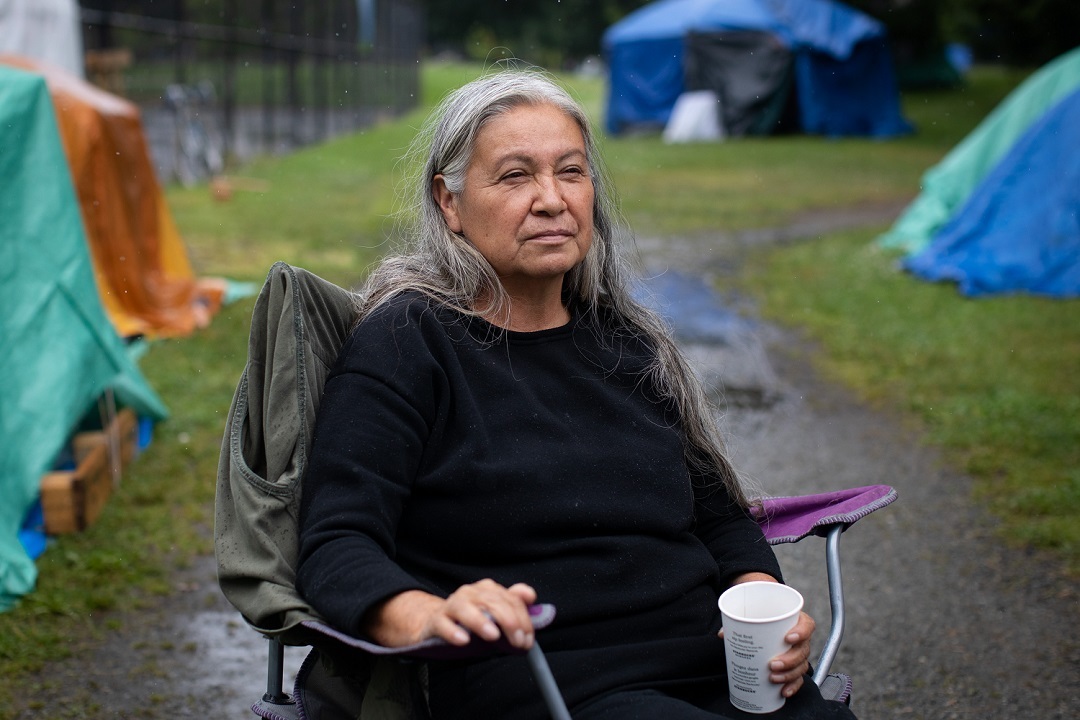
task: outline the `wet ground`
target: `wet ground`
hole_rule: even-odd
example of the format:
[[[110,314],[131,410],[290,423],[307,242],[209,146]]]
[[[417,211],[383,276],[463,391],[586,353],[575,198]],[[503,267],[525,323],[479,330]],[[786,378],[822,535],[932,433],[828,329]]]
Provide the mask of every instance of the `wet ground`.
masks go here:
[[[686,348],[725,405],[723,422],[736,464],[768,495],[795,494],[882,483],[896,487],[901,498],[891,506],[860,521],[845,534],[842,549],[848,604],[847,634],[833,669],[854,676],[853,708],[861,719],[1072,720],[1080,703],[1080,646],[1074,626],[1079,598],[1076,585],[1051,556],[1005,546],[996,535],[996,521],[973,500],[970,479],[945,467],[938,454],[888,411],[868,407],[844,389],[821,378],[813,368],[814,347],[794,333],[756,321],[746,299],[723,294],[723,307],[743,312],[739,333],[687,336]],[[129,614],[121,631],[45,671],[45,684],[15,718],[245,718],[265,683],[265,641],[245,627],[217,590],[211,558],[176,576],[177,593],[156,610]],[[738,272],[745,250],[764,243],[791,242],[826,231],[884,221],[896,208],[865,208],[850,212],[807,217],[795,228],[698,238],[641,239],[649,276],[660,277],[686,273],[687,282],[703,279],[724,288],[724,278]],[[804,591],[810,611],[823,627],[829,619],[823,543],[811,540],[777,549],[789,583]],[[285,653],[290,677],[303,657],[303,649]]]

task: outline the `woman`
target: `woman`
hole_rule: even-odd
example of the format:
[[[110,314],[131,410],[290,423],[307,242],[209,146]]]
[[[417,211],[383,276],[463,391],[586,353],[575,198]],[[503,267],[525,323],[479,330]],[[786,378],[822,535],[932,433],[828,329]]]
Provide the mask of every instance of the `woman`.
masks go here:
[[[782,579],[775,558],[747,511],[748,500],[728,462],[704,394],[657,317],[631,298],[619,246],[621,234],[588,121],[580,107],[560,88],[537,72],[508,71],[478,79],[447,97],[418,142],[427,152],[414,197],[420,215],[410,252],[383,261],[363,292],[358,323],[326,385],[304,486],[298,589],[336,627],[393,647],[436,636],[461,646],[471,633],[528,648],[534,641],[526,607],[539,599],[557,606],[557,621],[543,633],[546,655],[574,718],[740,718],[728,700],[717,596],[734,582]],[[520,657],[430,665],[429,700],[433,718],[544,718],[544,708]],[[782,717],[852,717],[845,707],[823,701],[806,675],[813,621],[803,614],[790,635],[791,649],[774,660],[772,679],[789,699]]]

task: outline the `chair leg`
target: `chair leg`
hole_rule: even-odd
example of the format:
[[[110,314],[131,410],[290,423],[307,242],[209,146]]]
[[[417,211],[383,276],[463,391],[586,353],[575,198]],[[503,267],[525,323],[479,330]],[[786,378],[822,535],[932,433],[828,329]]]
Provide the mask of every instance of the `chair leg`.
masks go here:
[[[291,697],[283,690],[284,660],[284,645],[275,638],[268,638],[269,642],[267,672],[267,689],[262,698],[264,702],[280,705],[291,703]]]
[[[820,686],[827,676],[840,646],[843,635],[846,618],[839,549],[839,541],[844,528],[841,524],[830,529],[826,539],[826,559],[832,620],[829,634],[818,661],[813,680]]]
[[[534,642],[527,654],[527,660],[530,668],[543,696],[553,720],[572,720],[570,715],[548,664],[538,644]]]

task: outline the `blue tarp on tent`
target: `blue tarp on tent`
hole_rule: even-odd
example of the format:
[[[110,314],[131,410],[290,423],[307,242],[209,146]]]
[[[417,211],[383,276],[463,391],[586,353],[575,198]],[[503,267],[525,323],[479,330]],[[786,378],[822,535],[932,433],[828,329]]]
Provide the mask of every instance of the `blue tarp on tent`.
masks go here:
[[[1012,91],[960,142],[920,178],[920,194],[904,211],[887,232],[876,239],[882,247],[901,249],[914,255],[928,246],[935,235],[964,204],[1024,133],[1048,111],[1073,92],[1080,89],[1080,46],[1063,54],[1034,72]]]
[[[625,17],[607,30],[602,41],[611,71],[606,123],[609,131],[616,133],[631,125],[666,123],[677,98],[684,91],[683,74],[684,40],[689,32],[754,31],[769,33],[794,53],[800,124],[805,132],[836,135],[896,136],[910,131],[910,126],[901,116],[897,89],[883,25],[870,17],[832,0],[659,0]]]
[[[1021,136],[973,193],[961,210],[936,234],[926,249],[904,261],[904,267],[923,279],[956,281],[962,294],[973,296],[1018,292],[1059,297],[1080,297],[1080,112],[1080,91],[1076,91],[1051,108]]]

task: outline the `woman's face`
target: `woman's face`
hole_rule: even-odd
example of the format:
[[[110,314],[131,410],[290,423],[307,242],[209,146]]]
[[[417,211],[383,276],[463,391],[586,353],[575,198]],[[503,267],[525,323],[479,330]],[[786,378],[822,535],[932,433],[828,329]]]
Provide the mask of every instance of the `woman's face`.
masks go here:
[[[440,175],[435,178],[432,189],[450,229],[465,236],[492,265],[508,293],[561,290],[562,276],[584,259],[592,243],[594,186],[588,172],[583,136],[575,120],[553,105],[522,105],[488,121],[479,131],[461,194],[449,193]]]

